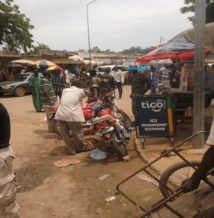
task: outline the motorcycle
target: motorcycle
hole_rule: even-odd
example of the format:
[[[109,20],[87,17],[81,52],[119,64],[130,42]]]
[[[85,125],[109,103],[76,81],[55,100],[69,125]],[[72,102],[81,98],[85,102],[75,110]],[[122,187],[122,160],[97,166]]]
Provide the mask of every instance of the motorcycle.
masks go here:
[[[90,119],[93,117],[96,117],[96,114],[92,114],[92,117],[91,115],[91,109],[94,105],[96,103],[102,103],[103,108],[110,108],[113,113],[114,117],[115,117],[119,119],[123,122],[125,126],[131,126],[131,120],[127,114],[122,110],[117,107],[115,101],[115,95],[114,90],[112,90],[98,97],[94,98],[88,100],[87,103],[83,108],[84,115],[86,119]]]
[[[115,117],[117,121],[117,123],[119,123],[124,126],[124,131],[127,138],[129,134],[125,131],[126,130],[131,126],[131,121],[127,114],[122,110],[117,107],[114,102],[115,97],[114,92],[115,91],[111,91],[101,96],[91,99],[89,99],[83,107],[82,106],[84,117],[85,117],[85,121],[83,124],[83,129],[86,130],[85,133],[87,133],[87,130],[92,126],[91,120],[96,117],[101,117],[105,115],[109,115]],[[61,135],[60,129],[57,120],[53,120],[53,128],[55,132],[59,135]]]
[[[92,127],[88,130],[89,132],[94,134],[102,139],[102,145],[98,146],[101,150],[106,151],[106,149],[112,149],[121,159],[126,160],[125,155],[127,158],[128,152],[126,146],[127,140],[126,142],[127,137],[123,134],[124,130],[123,126],[118,123],[117,119],[116,119],[110,115],[104,115],[102,116],[93,118],[91,122],[92,122]]]

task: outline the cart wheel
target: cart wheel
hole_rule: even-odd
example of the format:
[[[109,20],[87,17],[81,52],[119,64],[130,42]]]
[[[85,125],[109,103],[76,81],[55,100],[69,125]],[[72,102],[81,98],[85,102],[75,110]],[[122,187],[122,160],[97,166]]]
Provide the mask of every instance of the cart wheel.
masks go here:
[[[160,178],[160,182],[159,187],[160,191],[164,197],[168,197],[174,193],[175,193],[177,189],[181,186],[183,181],[191,177],[192,175],[195,171],[195,169],[187,163],[185,162],[180,162],[171,166],[163,172],[163,173]],[[190,162],[194,167],[199,168],[197,167],[201,164],[200,163],[199,161],[190,161]]]

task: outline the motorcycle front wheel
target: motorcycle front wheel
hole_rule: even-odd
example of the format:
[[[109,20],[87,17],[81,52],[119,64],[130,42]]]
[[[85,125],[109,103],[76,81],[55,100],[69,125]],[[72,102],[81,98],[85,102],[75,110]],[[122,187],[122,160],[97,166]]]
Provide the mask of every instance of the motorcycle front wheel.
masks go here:
[[[128,153],[126,146],[124,142],[120,140],[117,140],[117,136],[113,133],[113,139],[110,143],[112,148],[119,157],[121,158],[127,155]]]
[[[127,114],[122,110],[121,109],[117,109],[116,112],[116,118],[117,118],[122,121],[122,122],[126,127],[130,127],[132,122],[131,121],[131,120]]]

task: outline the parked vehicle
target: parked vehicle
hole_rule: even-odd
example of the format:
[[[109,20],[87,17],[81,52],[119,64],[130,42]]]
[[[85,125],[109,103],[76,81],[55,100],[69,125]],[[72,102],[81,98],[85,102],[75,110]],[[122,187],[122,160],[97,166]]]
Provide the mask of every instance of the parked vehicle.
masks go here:
[[[14,76],[8,80],[6,81],[0,82],[0,94],[1,96],[5,94],[13,94],[18,97],[21,97],[27,94],[27,93],[31,93],[32,91],[29,85],[29,81],[31,77],[32,75],[33,77],[33,73],[27,73],[23,74],[18,74]]]
[[[128,154],[126,146],[127,141],[126,143],[125,137],[123,133],[124,130],[122,125],[119,125],[116,119],[110,115],[103,115],[105,116],[97,117],[92,119],[92,126],[89,130],[89,132],[93,133],[97,136],[98,136],[102,138],[102,146],[99,146],[100,149],[106,151],[106,148],[112,149],[118,156],[122,159]]]
[[[104,72],[106,69],[109,69],[109,72],[112,72],[116,66],[117,67],[123,72],[126,73],[128,72],[127,67],[126,67],[122,65],[104,65],[106,66],[101,66],[97,67],[97,70],[100,71]]]

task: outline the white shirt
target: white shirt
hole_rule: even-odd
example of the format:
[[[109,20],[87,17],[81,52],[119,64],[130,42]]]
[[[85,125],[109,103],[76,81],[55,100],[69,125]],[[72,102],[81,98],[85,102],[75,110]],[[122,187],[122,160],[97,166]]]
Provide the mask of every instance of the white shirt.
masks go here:
[[[64,71],[65,75],[66,83],[70,83],[70,79],[69,72],[67,69]]]
[[[122,71],[118,69],[117,71],[112,71],[112,73],[116,82],[120,82],[124,83],[124,76]]]
[[[83,90],[78,88],[74,86],[71,86],[73,87],[63,89],[62,95],[59,107],[58,108],[55,117],[56,120],[72,122],[84,122],[85,120],[84,115],[82,109],[81,100],[86,96]]]

